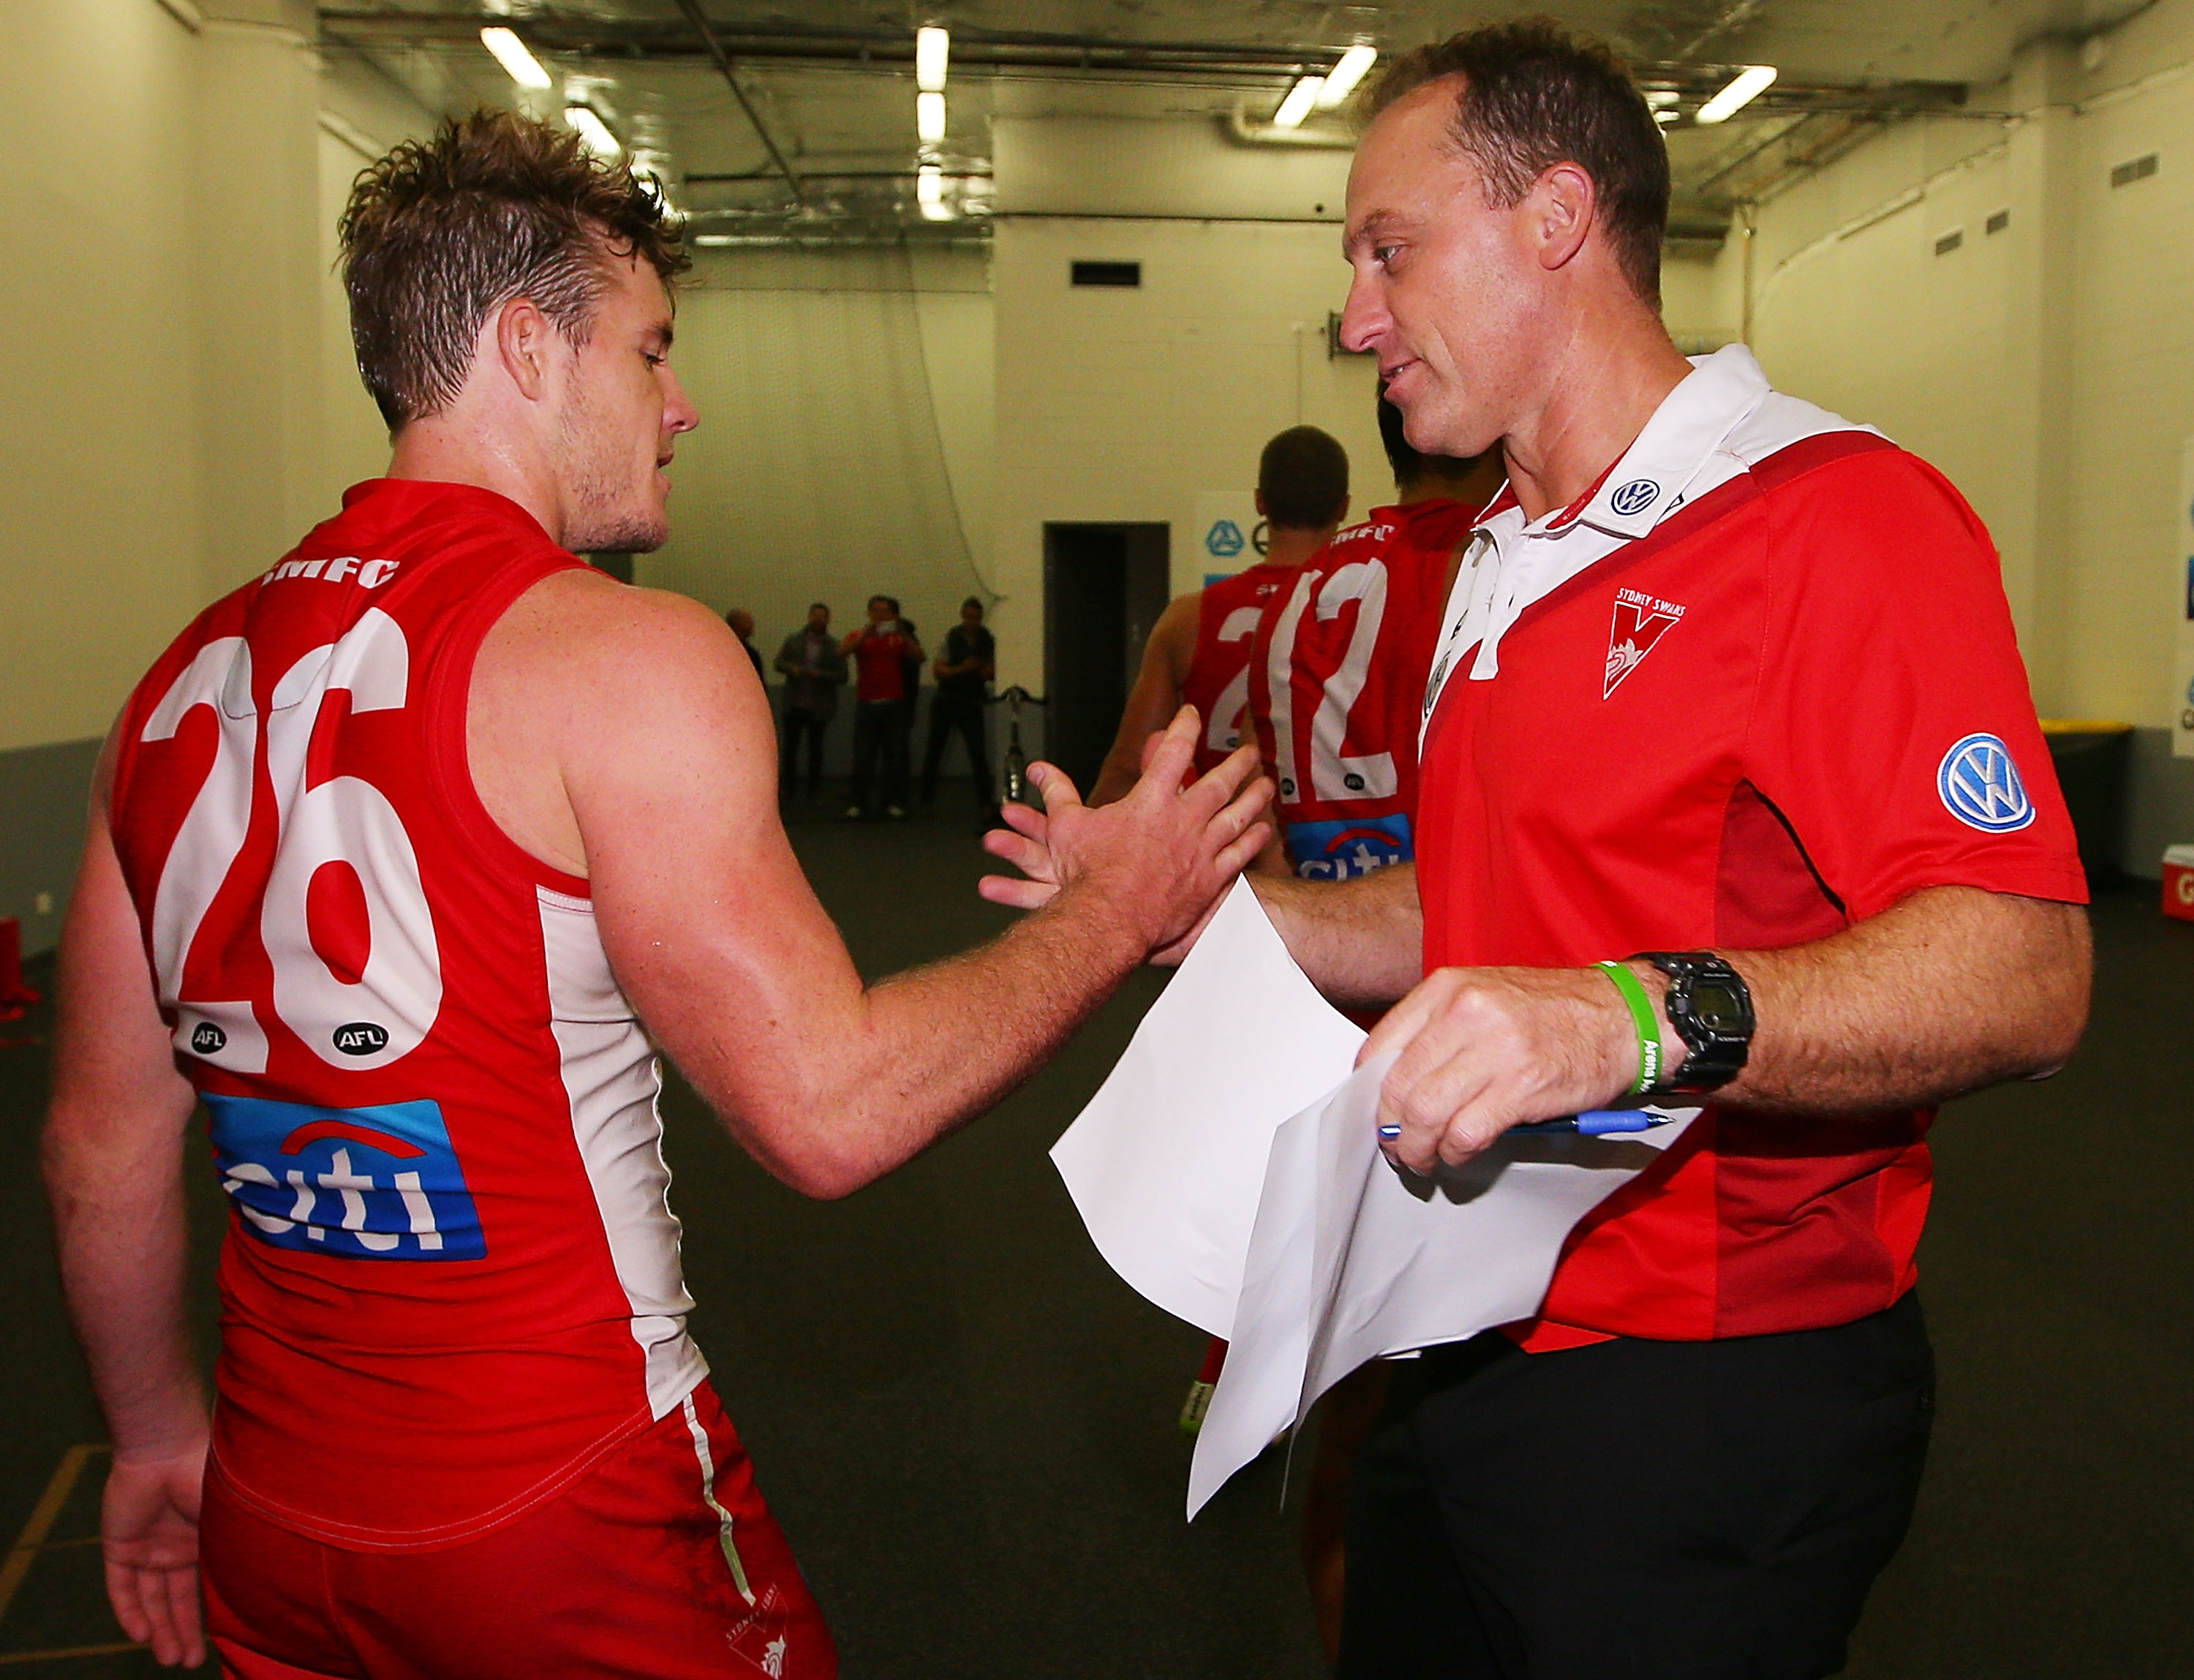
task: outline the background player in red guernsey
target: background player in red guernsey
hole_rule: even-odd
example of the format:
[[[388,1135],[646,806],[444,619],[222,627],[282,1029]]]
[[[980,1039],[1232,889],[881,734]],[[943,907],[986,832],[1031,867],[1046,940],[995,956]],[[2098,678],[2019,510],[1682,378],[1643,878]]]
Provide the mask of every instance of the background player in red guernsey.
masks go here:
[[[1089,795],[1092,805],[1119,798],[1137,780],[1146,745],[1184,704],[1194,707],[1203,722],[1195,767],[1201,774],[1250,739],[1245,727],[1251,642],[1261,615],[1275,605],[1292,570],[1332,537],[1348,508],[1348,460],[1340,442],[1318,427],[1294,426],[1270,439],[1261,453],[1255,506],[1268,526],[1268,549],[1256,565],[1173,601],[1153,627],[1113,745]]]
[[[360,177],[342,230],[359,365],[394,434],[393,465],[266,573],[201,614],[135,692],[109,741],[61,959],[62,1022],[44,1153],[67,1292],[117,1448],[102,1518],[110,1592],[124,1627],[167,1662],[199,1658],[198,1562],[214,1642],[238,1676],[831,1675],[836,1653],[691,1343],[656,1110],[658,1042],[760,1161],[810,1194],[841,1195],[889,1170],[1015,1084],[1150,950],[1184,933],[1265,835],[1249,751],[1185,789],[1194,720],[1184,712],[1153,757],[1153,775],[1108,811],[1084,811],[1056,771],[1037,773],[1073,861],[1055,910],[954,961],[866,987],[800,872],[776,816],[771,713],[750,662],[698,603],[616,584],[570,552],[659,546],[675,440],[697,420],[668,365],[678,250],[650,193],[537,123],[485,114],[398,150]],[[200,1094],[233,1217],[221,1262],[224,1333],[210,1438],[181,1314],[184,1135]]]
[[[1378,405],[1379,433],[1396,482],[1397,501],[1336,535],[1302,564],[1255,630],[1250,658],[1249,713],[1277,789],[1273,807],[1291,869],[1306,880],[1344,880],[1410,860],[1423,691],[1441,628],[1441,612],[1464,540],[1504,480],[1497,449],[1467,461],[1422,454],[1406,441],[1400,412],[1381,394]]]
[[[1341,1675],[1582,1680],[1805,1680],[1837,1671],[1872,1580],[1905,1532],[1929,1435],[1933,1364],[1912,1285],[1931,1173],[1924,1135],[1939,1102],[2001,1079],[2044,1076],[2071,1054],[2085,1023],[2091,965],[2082,878],[1985,531],[1947,481],[1886,440],[1772,389],[1742,346],[1689,365],[1668,341],[1656,302],[1669,182],[1665,148],[1643,98],[1605,49],[1542,22],[1485,27],[1402,57],[1382,82],[1350,176],[1344,251],[1354,271],[1341,337],[1372,353],[1416,447],[1461,457],[1500,443],[1511,489],[1481,521],[1450,599],[1422,756],[1416,862],[1338,884],[1255,877],[1290,952],[1331,997],[1394,1007],[1364,1052],[1393,1056],[1379,1120],[1393,1158],[1416,1173],[1476,1157],[1512,1125],[1654,1098],[1704,1110],[1661,1158],[1572,1234],[1537,1318],[1404,1364],[1353,1479]],[[1048,864],[1034,834],[1018,859],[1038,875],[1014,900],[1041,901]]]

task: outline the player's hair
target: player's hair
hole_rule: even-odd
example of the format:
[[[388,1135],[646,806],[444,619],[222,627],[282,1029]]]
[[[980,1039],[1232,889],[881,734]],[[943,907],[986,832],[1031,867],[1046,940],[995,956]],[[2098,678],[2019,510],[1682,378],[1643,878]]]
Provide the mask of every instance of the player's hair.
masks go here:
[[[589,155],[577,135],[512,112],[480,111],[461,119],[445,119],[428,139],[403,142],[359,175],[338,227],[359,374],[392,431],[440,411],[454,400],[469,372],[480,327],[491,313],[517,296],[531,299],[575,347],[586,342],[596,305],[612,281],[612,261],[643,258],[667,285],[691,262],[658,198],[623,165],[610,166]]]
[[[819,608],[827,613],[831,610],[827,603],[821,601],[812,601],[808,609],[811,613]]]
[[[1264,498],[1266,518],[1274,526],[1317,531],[1336,522],[1344,511],[1349,490],[1347,456],[1339,441],[1318,428],[1302,424],[1280,433],[1268,441],[1261,455],[1258,488]]]
[[[1672,187],[1666,143],[1641,93],[1607,44],[1544,17],[1481,26],[1408,52],[1393,61],[1370,98],[1374,115],[1427,83],[1458,78],[1449,135],[1481,170],[1489,207],[1513,207],[1547,169],[1565,162],[1579,166],[1594,182],[1601,216],[1620,268],[1640,300],[1658,304],[1661,254]]]
[[[973,607],[980,611],[985,611],[984,604],[978,597],[969,596],[963,601],[961,610],[964,613],[968,607]]]

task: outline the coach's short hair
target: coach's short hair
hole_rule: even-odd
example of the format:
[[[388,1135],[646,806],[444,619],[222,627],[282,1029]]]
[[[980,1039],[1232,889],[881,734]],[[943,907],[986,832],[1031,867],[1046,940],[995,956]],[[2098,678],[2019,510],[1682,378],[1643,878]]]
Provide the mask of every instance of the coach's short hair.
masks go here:
[[[1661,254],[1672,189],[1667,150],[1659,126],[1625,67],[1605,43],[1543,18],[1484,26],[1409,52],[1393,61],[1371,97],[1374,114],[1428,83],[1458,78],[1450,132],[1455,144],[1478,163],[1490,204],[1502,208],[1518,203],[1546,169],[1566,161],[1583,170],[1594,181],[1601,215],[1621,270],[1641,300],[1658,303]]]
[[[1329,434],[1314,426],[1302,425],[1281,432],[1268,441],[1261,455],[1258,485],[1269,522],[1275,526],[1317,531],[1336,522],[1344,511],[1348,494],[1348,460],[1343,446]]]
[[[668,283],[691,262],[658,198],[623,165],[611,166],[590,156],[577,135],[509,112],[482,112],[443,122],[428,139],[403,142],[359,175],[338,227],[359,373],[392,431],[440,411],[454,400],[468,373],[480,328],[491,314],[517,296],[530,298],[574,345],[586,342],[595,307],[612,281],[611,260],[640,257]]]

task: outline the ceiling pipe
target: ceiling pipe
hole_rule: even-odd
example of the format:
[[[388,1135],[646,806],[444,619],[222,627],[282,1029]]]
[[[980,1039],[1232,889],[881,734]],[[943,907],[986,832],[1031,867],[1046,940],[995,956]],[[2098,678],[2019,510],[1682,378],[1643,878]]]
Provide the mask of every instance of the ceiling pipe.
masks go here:
[[[795,204],[804,208],[807,201],[804,186],[776,143],[737,78],[733,65],[698,0],[675,0],[679,9],[700,37],[709,54],[791,193]]]

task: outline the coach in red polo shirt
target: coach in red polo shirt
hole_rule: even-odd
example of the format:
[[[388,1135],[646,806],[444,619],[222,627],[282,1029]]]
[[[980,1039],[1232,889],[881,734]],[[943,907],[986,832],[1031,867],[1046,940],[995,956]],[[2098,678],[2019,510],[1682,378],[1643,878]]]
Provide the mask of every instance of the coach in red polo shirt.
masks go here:
[[[1418,1171],[1472,1157],[1513,1125],[1648,1098],[1706,1107],[1688,1133],[1571,1239],[1539,1318],[1416,1361],[1358,1465],[1349,1542],[1342,1675],[1791,1680],[1835,1672],[1872,1579],[1903,1538],[1925,1456],[1933,1382],[1912,1265],[1929,1194],[1927,1128],[1942,1099],[2059,1067],[2083,1028],[2091,962],[2074,837],[2039,734],[1989,536],[1950,484],[1881,436],[1772,390],[1742,347],[1689,364],[1661,325],[1657,277],[1669,181],[1662,139],[1642,98],[1605,49],[1543,24],[1483,28],[1399,60],[1380,90],[1348,188],[1347,345],[1372,353],[1415,447],[1457,457],[1502,445],[1511,489],[1481,521],[1463,558],[1427,696],[1416,864],[1339,885],[1266,881],[1259,888],[1295,956],[1332,996],[1370,1003],[1403,996],[1367,1052],[1399,1051],[1381,1117],[1393,1156]]]

